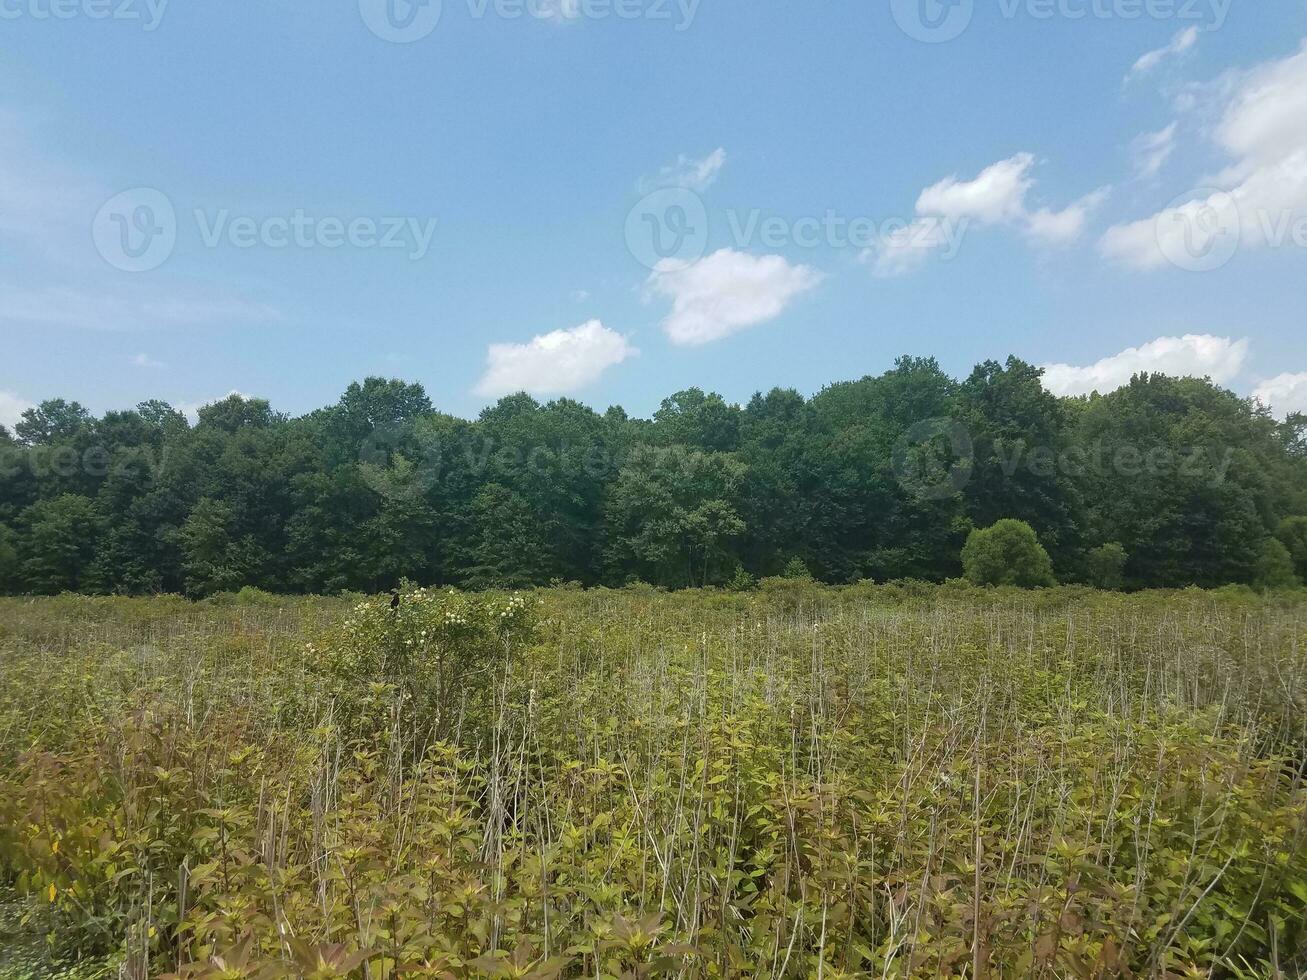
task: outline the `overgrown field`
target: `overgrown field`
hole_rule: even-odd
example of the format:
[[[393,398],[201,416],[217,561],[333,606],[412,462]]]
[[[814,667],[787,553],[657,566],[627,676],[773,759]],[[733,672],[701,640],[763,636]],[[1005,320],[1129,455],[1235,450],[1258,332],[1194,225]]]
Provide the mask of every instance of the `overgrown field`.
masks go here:
[[[1118,595],[1079,590],[983,591],[956,586],[819,586],[772,580],[754,593],[553,590],[521,595],[408,592],[394,612],[387,598],[278,600],[255,593],[196,604],[174,599],[0,599],[0,976],[395,977],[1206,977],[1299,977],[1307,967],[1307,599],[1196,591]]]

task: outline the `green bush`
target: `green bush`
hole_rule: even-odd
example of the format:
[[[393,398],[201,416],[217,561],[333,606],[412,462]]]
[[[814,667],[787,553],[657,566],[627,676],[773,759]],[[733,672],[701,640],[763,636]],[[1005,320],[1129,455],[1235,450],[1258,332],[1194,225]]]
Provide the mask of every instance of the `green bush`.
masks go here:
[[[728,581],[726,586],[729,590],[737,592],[744,592],[751,591],[756,588],[757,582],[756,578],[744,568],[742,566],[737,567],[733,575]]]
[[[343,624],[306,648],[311,663],[335,682],[335,695],[347,718],[355,719],[379,697],[392,694],[440,737],[449,733],[487,688],[496,663],[505,664],[534,636],[536,601],[517,595],[502,597],[418,588],[397,595],[397,606],[387,596],[358,603]]]
[[[1128,559],[1125,549],[1119,543],[1111,542],[1092,549],[1089,553],[1087,563],[1088,579],[1090,584],[1099,589],[1111,591],[1119,590],[1124,582],[1124,572]]]
[[[800,579],[811,580],[813,577],[807,565],[802,559],[795,557],[788,561],[784,568],[781,577],[788,579]]]
[[[1295,516],[1284,519],[1280,524],[1277,531],[1277,537],[1288,551],[1294,565],[1295,572],[1302,581],[1307,582],[1307,516]]]
[[[1289,550],[1281,541],[1275,538],[1267,538],[1263,544],[1257,562],[1254,582],[1257,588],[1263,591],[1296,587],[1299,582]]]
[[[1006,519],[997,522],[991,528],[972,531],[962,551],[962,561],[966,578],[976,585],[989,586],[1009,585],[1027,588],[1052,586],[1056,584],[1049,555],[1040,543],[1030,524],[1018,520]]]

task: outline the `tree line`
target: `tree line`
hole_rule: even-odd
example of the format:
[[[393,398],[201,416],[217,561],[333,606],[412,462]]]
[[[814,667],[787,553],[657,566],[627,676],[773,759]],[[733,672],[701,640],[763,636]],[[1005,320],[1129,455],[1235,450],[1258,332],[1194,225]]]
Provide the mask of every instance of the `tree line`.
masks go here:
[[[1037,578],[1135,588],[1284,583],[1307,574],[1307,416],[1278,421],[1262,406],[1205,380],[1142,374],[1111,394],[1059,399],[1043,387],[1040,369],[1016,359],[981,364],[961,382],[945,374],[934,359],[903,357],[885,374],[830,385],[811,397],[778,388],[738,406],[695,388],[673,394],[649,419],[633,418],[617,406],[600,413],[570,398],[541,403],[525,394],[508,396],[470,421],[437,411],[420,385],[375,378],[351,385],[335,405],[292,419],[260,400],[235,395],[200,409],[196,425],[159,400],[96,417],[76,402],[54,399],[26,412],[11,432],[0,426],[0,592],[181,593],[199,597],[249,586],[279,592],[382,591],[402,581],[465,587],[518,587],[557,581],[617,585],[638,581],[669,587],[747,584],[752,578],[802,570],[823,581],[943,580],[963,573],[963,550],[972,532],[1013,520],[1030,525],[1050,563]]]

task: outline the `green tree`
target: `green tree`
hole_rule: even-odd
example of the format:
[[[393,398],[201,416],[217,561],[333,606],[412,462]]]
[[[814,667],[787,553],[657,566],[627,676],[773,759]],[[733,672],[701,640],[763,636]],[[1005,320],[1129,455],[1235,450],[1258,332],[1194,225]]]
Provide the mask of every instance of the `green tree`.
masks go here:
[[[1087,555],[1087,570],[1089,583],[1098,589],[1107,590],[1118,590],[1124,585],[1124,574],[1128,559],[1128,555],[1123,546],[1115,542],[1111,542],[1092,549]]]
[[[1300,579],[1307,583],[1307,516],[1294,516],[1283,519],[1278,526],[1276,536],[1285,547],[1290,555],[1296,573]]]
[[[22,590],[45,594],[81,590],[86,584],[85,577],[95,555],[103,524],[93,500],[82,496],[66,494],[61,496],[36,502],[22,514],[21,522],[24,532],[20,540]]]
[[[1030,523],[1048,548],[1056,568],[1064,572],[1075,566],[1082,548],[1079,494],[1066,466],[1069,437],[1066,406],[1043,386],[1043,370],[1010,356],[1003,365],[991,360],[977,366],[958,391],[958,421],[965,427],[973,444],[974,460],[964,492],[968,514],[977,527],[986,527],[1006,516]]]
[[[192,595],[205,596],[224,591],[236,591],[243,586],[258,583],[260,567],[267,556],[252,535],[240,536],[235,530],[237,516],[231,504],[205,497],[198,502],[178,533],[187,593]]]
[[[472,502],[472,540],[464,556],[464,582],[470,588],[514,588],[546,583],[557,573],[552,550],[537,516],[522,496],[498,484],[489,484],[480,491]]]
[[[1283,506],[1285,489],[1294,482],[1272,420],[1254,414],[1245,400],[1202,379],[1139,375],[1128,385],[1105,396],[1095,396],[1076,403],[1071,454],[1086,507],[1087,533],[1092,540],[1131,542],[1130,582],[1143,587],[1215,586],[1252,580],[1261,540]]]
[[[738,447],[740,420],[740,409],[736,406],[728,405],[720,395],[691,388],[676,393],[663,400],[660,407],[654,414],[654,429],[661,445],[682,445],[704,450],[730,452]]]
[[[232,434],[247,428],[264,429],[284,420],[284,416],[274,412],[266,400],[246,397],[234,392],[226,398],[199,408],[197,428],[214,428]]]
[[[1008,585],[1028,588],[1055,585],[1050,557],[1030,525],[1016,519],[1004,519],[985,529],[977,529],[970,534],[962,551],[962,562],[966,578],[974,584],[984,586]]]
[[[1299,583],[1289,551],[1281,541],[1273,537],[1268,537],[1263,542],[1260,549],[1253,585],[1262,590],[1270,590],[1295,587]]]
[[[670,587],[705,585],[719,581],[738,564],[729,547],[746,529],[738,511],[738,495],[745,478],[745,467],[730,454],[693,451],[677,446],[668,448],[640,446],[631,453],[612,486],[606,508],[609,566],[616,578],[631,576]]]
[[[15,590],[21,583],[20,573],[17,534],[4,524],[0,524],[0,594]]]
[[[15,434],[20,441],[29,446],[50,445],[70,438],[93,425],[93,420],[88,411],[78,402],[68,402],[63,399],[53,399],[42,402],[39,406],[25,411],[15,427]]]

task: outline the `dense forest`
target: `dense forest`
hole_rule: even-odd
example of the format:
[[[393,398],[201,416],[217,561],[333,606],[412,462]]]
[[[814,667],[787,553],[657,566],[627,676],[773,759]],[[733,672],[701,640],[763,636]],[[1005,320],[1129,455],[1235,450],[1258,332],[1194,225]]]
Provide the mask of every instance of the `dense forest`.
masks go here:
[[[0,592],[181,593],[199,597],[250,586],[280,592],[377,591],[402,581],[480,588],[577,581],[586,584],[735,585],[797,569],[827,582],[959,576],[968,533],[1011,517],[1033,526],[1059,580],[1142,588],[1279,582],[1307,568],[1307,416],[1278,421],[1263,407],[1205,380],[1142,375],[1110,394],[1068,399],[1048,393],[1037,368],[1015,359],[982,364],[960,383],[930,359],[903,358],[883,375],[830,385],[811,398],[778,388],[738,406],[694,388],[670,396],[650,419],[632,418],[616,406],[601,414],[569,398],[542,404],[524,394],[506,397],[471,421],[440,413],[419,385],[374,378],[350,386],[337,404],[294,419],[278,413],[265,401],[234,396],[200,409],[196,425],[162,401],[94,417],[78,403],[52,399],[27,412],[11,433],[0,426]]]

